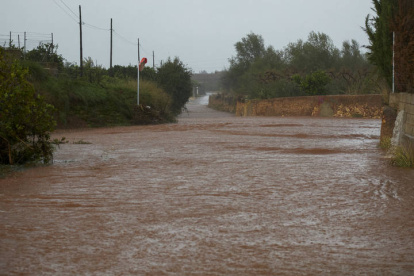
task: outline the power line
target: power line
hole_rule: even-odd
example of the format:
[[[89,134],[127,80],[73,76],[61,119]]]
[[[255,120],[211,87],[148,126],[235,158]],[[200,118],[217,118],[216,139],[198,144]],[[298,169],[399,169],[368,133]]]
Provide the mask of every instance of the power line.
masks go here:
[[[36,36],[50,36],[50,33],[45,34],[47,33],[30,32],[10,32],[13,34],[22,34],[26,33],[27,35],[31,34],[29,35]]]
[[[66,3],[62,0],[59,1],[61,2],[65,5],[68,10],[69,8],[69,10],[78,20],[79,17]]]
[[[73,20],[77,23],[78,23],[78,16],[72,17],[74,16],[69,13],[69,12],[56,2],[56,0],[53,0],[54,3],[64,12]]]
[[[53,0],[56,5],[64,12],[73,20],[78,24],[79,24],[79,17],[66,3],[62,0],[59,1],[66,7],[66,9],[61,6],[56,0]],[[105,31],[109,31],[109,29],[107,28],[102,28],[82,21],[82,25],[84,25],[92,29]],[[70,13],[68,11],[69,9]],[[70,14],[71,13],[73,14]]]
[[[140,44],[140,47],[144,53],[148,56],[152,55],[152,52],[148,52],[148,50]]]
[[[95,26],[94,25],[83,22],[83,25],[92,29],[104,31],[109,31],[111,30],[107,28],[103,28]]]
[[[132,42],[126,38],[124,37],[114,30],[113,31],[115,34],[116,35],[127,43],[128,43],[135,46],[138,44],[133,42]]]

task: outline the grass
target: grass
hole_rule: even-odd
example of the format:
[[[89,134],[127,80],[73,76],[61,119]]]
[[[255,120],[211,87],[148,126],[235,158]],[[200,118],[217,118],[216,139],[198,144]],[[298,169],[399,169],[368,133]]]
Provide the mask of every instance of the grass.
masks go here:
[[[393,148],[390,137],[385,137],[381,139],[379,146],[382,150],[390,152],[392,156],[391,159],[391,163],[393,166],[407,168],[414,168],[414,143],[409,140],[406,140],[406,142],[399,146]]]
[[[394,156],[391,161],[391,162],[394,166],[406,168],[414,168],[414,144],[411,142],[407,142],[400,146],[399,146],[395,149]]]
[[[389,137],[383,137],[385,138],[381,138],[379,146],[382,150],[387,150],[391,149],[391,138]]]

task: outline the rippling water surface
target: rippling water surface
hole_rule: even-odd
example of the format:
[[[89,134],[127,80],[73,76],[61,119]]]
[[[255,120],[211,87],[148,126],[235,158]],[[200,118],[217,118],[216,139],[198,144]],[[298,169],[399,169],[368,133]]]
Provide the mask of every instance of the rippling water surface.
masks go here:
[[[366,274],[371,275],[414,275],[414,171],[390,167],[378,148],[380,120],[317,118],[289,118],[269,117],[241,118],[207,109],[205,98],[188,104],[189,113],[184,113],[177,124],[112,128],[58,132],[55,137],[64,137],[72,143],[59,146],[53,165],[17,172],[0,181],[0,275],[169,275],[310,275]],[[72,144],[78,141],[88,142],[83,144]]]

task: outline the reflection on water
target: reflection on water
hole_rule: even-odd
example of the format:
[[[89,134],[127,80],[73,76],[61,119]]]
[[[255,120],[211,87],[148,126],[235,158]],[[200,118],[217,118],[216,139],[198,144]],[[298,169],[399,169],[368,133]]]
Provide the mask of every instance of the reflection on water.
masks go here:
[[[65,136],[69,141],[86,141],[92,144],[64,144],[56,152],[54,165],[19,172],[0,180],[0,273],[5,275],[140,274],[160,275],[167,274],[257,275],[264,274],[332,274],[409,275],[414,273],[414,171],[389,167],[378,147],[380,121],[359,119],[295,118],[240,118],[208,109],[202,97],[187,104],[189,112],[182,114],[178,124],[97,129],[56,133],[57,137]]]

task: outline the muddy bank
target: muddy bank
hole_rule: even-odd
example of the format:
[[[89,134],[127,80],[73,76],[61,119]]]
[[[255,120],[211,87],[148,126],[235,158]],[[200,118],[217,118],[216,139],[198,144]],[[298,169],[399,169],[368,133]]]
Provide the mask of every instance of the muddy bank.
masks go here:
[[[381,121],[372,119],[294,118],[266,117],[242,118],[216,112],[201,104],[203,99],[188,105],[189,113],[183,113],[177,124],[109,128],[55,133],[59,137],[64,136],[70,141],[84,141],[89,143],[62,145],[56,154],[54,165],[15,173],[6,179],[0,179],[0,275],[72,275],[76,274],[143,275],[334,275],[353,274],[376,275],[410,275],[414,273],[414,175],[413,171],[390,167],[377,146]]]

